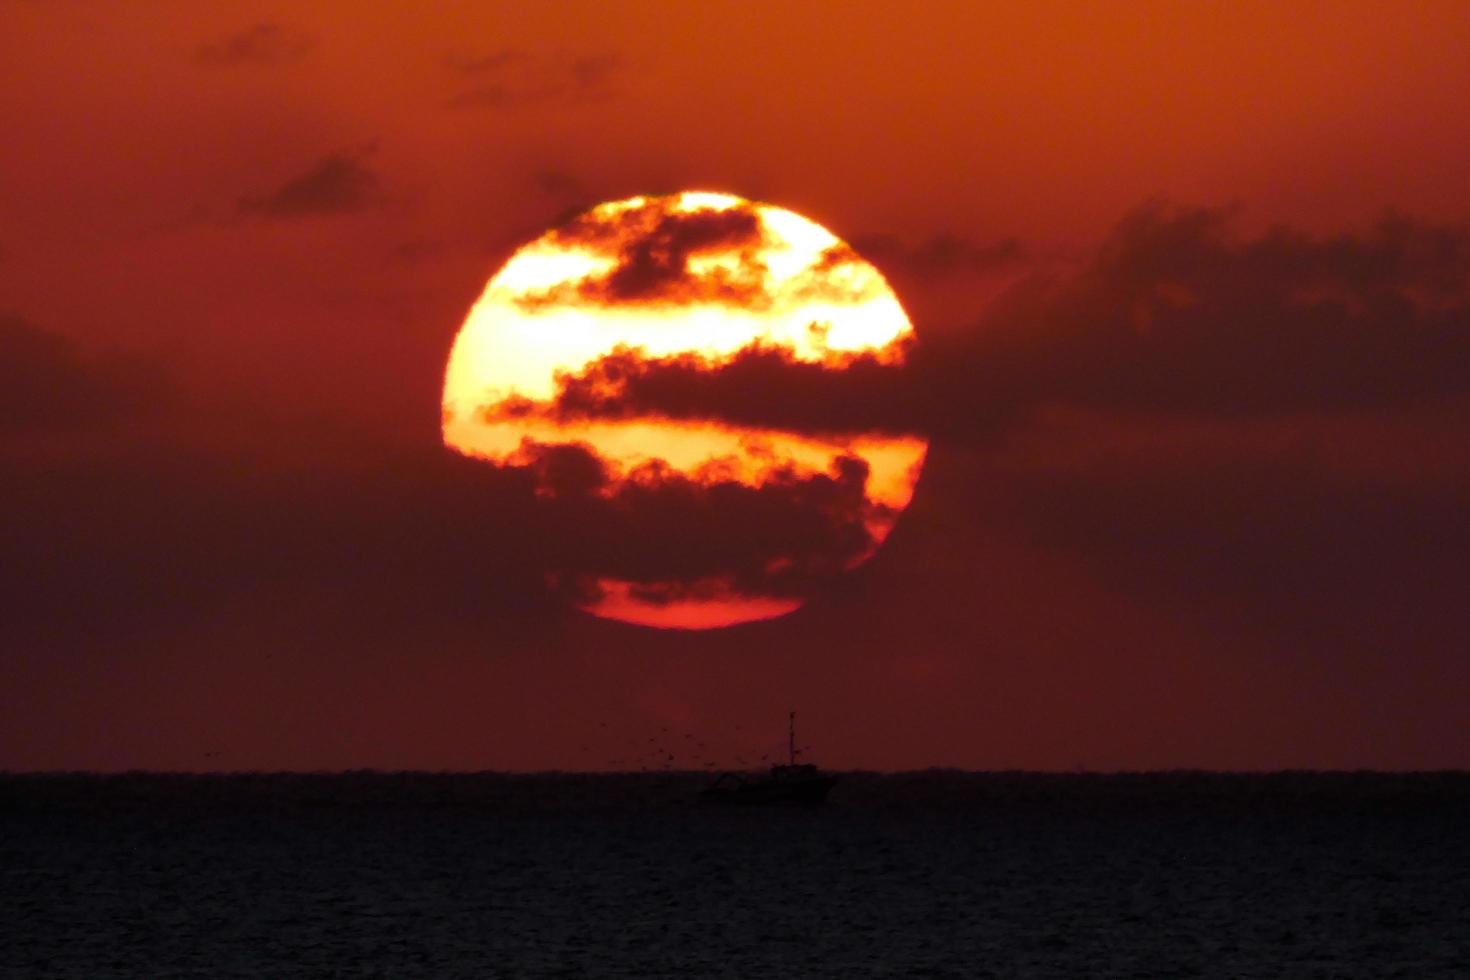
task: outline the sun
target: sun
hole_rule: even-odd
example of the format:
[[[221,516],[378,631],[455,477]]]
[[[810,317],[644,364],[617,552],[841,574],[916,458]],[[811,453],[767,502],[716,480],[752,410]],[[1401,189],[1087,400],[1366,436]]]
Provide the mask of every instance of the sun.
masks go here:
[[[548,561],[549,581],[579,606],[598,616],[656,627],[711,628],[788,614],[828,580],[870,558],[909,502],[926,452],[926,440],[891,409],[914,338],[911,322],[881,272],[825,228],[789,210],[718,193],[687,192],[607,202],[592,208],[519,249],[491,279],[459,330],[448,361],[442,402],[445,445],[499,468],[526,473],[536,498],[569,526],[587,529]]]

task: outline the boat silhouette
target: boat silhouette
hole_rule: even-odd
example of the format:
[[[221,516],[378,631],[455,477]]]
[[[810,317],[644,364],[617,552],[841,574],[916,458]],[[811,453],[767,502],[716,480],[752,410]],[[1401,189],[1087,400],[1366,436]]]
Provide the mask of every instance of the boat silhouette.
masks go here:
[[[700,792],[699,799],[702,803],[725,805],[815,805],[823,803],[837,779],[834,775],[822,772],[816,765],[798,762],[794,728],[795,711],[788,718],[788,759],[786,764],[773,765],[767,775],[738,772],[725,772]]]

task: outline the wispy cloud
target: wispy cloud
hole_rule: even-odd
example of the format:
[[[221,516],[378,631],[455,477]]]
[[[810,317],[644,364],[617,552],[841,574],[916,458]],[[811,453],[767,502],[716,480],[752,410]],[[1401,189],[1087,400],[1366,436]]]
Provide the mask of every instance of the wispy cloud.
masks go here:
[[[273,66],[297,62],[308,56],[317,45],[315,37],[293,30],[276,22],[260,22],[202,44],[197,48],[195,59],[199,64],[214,67],[239,66]]]
[[[534,55],[515,49],[504,49],[478,56],[451,56],[445,60],[445,66],[455,78],[455,90],[445,103],[452,108],[506,109],[556,103],[577,103],[608,98],[613,94],[613,83],[623,63],[618,56],[608,53],[569,55]]]
[[[243,215],[277,219],[291,219],[349,213],[372,209],[382,204],[381,179],[365,162],[375,148],[370,145],[360,149],[335,152],[324,157],[306,171],[263,194],[242,196],[238,202],[238,212]]]

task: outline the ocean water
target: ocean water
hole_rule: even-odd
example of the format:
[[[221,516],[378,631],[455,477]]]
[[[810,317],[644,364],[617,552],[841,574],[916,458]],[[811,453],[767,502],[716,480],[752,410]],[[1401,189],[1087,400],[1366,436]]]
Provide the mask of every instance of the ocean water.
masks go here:
[[[702,780],[692,775],[546,776],[392,774],[179,776],[0,775],[0,977],[391,977],[395,978],[674,977],[787,978],[934,977],[1470,977],[1470,776],[1462,774],[1084,775],[933,773],[893,775],[846,774],[824,808],[722,809],[691,804]]]

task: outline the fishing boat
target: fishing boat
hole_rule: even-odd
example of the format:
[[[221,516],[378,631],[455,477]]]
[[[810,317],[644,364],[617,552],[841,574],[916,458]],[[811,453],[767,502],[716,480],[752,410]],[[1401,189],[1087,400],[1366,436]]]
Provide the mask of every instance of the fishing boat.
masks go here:
[[[703,803],[726,805],[817,805],[823,803],[837,779],[834,775],[823,772],[813,764],[798,762],[794,724],[795,712],[791,712],[788,721],[788,759],[786,764],[773,765],[768,774],[725,772],[712,784],[701,791],[699,799]]]

